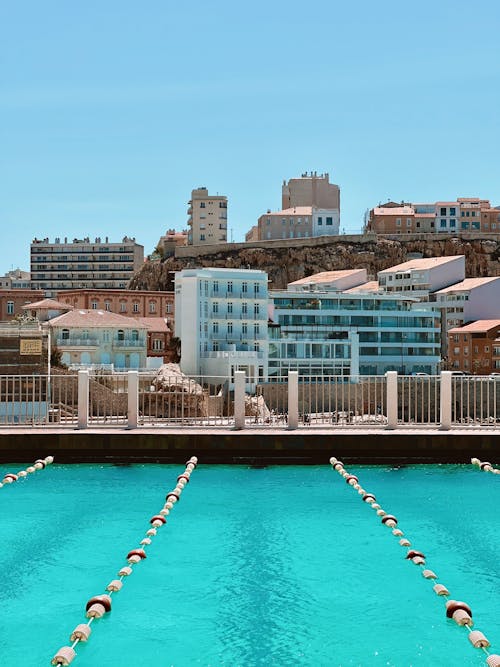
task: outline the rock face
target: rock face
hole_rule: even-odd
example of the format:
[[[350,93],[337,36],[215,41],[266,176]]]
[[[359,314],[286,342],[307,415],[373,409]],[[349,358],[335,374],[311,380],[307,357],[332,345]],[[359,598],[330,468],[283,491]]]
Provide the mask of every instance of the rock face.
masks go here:
[[[266,245],[247,247],[238,243],[234,249],[225,247],[224,251],[203,252],[197,256],[168,258],[163,262],[146,263],[131,281],[129,288],[134,289],[159,290],[173,290],[173,272],[187,268],[219,267],[260,269],[268,273],[272,289],[284,289],[289,282],[323,271],[366,268],[369,276],[375,279],[377,272],[416,256],[423,257],[466,255],[466,277],[500,276],[500,237],[476,238],[440,238],[430,234],[423,238],[399,239],[360,237],[349,236],[346,240],[312,239],[303,239],[300,245],[266,246]]]

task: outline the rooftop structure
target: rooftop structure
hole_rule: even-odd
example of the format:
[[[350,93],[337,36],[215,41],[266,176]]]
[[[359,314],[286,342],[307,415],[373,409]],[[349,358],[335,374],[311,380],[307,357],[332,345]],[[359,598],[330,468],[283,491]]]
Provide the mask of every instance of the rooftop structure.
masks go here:
[[[321,272],[289,283],[287,289],[290,290],[300,290],[309,291],[326,289],[340,291],[363,285],[367,280],[367,274],[366,269],[356,269],[352,270],[342,270]]]

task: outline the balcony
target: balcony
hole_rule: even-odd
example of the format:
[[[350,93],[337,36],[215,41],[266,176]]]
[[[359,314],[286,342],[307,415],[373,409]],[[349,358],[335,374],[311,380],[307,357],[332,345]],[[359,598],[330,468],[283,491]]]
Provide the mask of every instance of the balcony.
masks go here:
[[[139,340],[113,340],[112,343],[113,347],[122,348],[146,348],[146,342]]]
[[[99,339],[95,337],[91,338],[56,338],[55,342],[57,347],[99,347],[100,343]]]

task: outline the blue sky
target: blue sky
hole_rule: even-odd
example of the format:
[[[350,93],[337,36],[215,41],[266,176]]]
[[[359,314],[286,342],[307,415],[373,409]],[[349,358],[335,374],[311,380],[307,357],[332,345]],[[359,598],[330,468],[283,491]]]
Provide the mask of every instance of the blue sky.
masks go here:
[[[4,241],[0,269],[29,268],[29,244],[33,237],[109,236],[112,241],[134,235],[149,254],[165,229],[186,227],[186,205],[192,188],[202,186],[229,197],[228,223],[237,242],[267,208],[279,209],[282,179],[300,175],[305,170],[329,171],[331,180],[341,186],[341,227],[350,232],[361,228],[364,210],[387,198],[425,201],[479,195],[500,206],[500,4],[497,0],[394,2],[270,2],[192,2],[109,0],[78,2],[21,0],[0,5],[0,222]]]

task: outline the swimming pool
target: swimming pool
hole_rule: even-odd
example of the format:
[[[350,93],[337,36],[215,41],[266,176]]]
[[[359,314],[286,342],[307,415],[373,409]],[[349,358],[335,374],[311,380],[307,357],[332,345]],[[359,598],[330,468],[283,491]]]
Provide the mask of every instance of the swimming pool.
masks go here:
[[[74,665],[107,667],[281,665],[373,666],[485,665],[483,652],[471,648],[464,630],[445,618],[443,605],[416,567],[404,560],[405,553],[374,514],[328,465],[255,468],[240,466],[204,466],[201,460],[180,501],[148,550],[148,558],[136,566],[120,592],[113,596],[113,612],[95,622],[89,643],[78,645]],[[85,621],[85,602],[102,591],[125,563],[126,553],[138,544],[184,466],[169,465],[56,465],[0,490],[2,562],[0,655],[1,665],[46,666],[76,625]],[[500,651],[498,553],[500,549],[497,477],[480,473],[470,465],[389,467],[381,466],[348,466],[387,510],[397,515],[402,528],[456,598],[469,602],[477,627],[487,635],[494,653]],[[20,470],[21,463],[2,466],[3,472]]]

